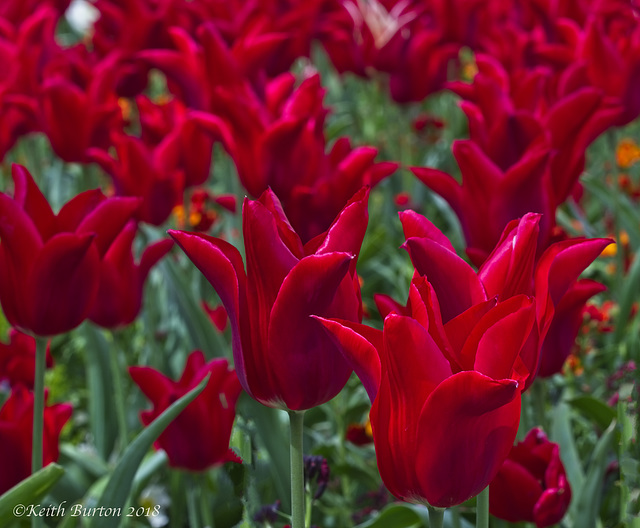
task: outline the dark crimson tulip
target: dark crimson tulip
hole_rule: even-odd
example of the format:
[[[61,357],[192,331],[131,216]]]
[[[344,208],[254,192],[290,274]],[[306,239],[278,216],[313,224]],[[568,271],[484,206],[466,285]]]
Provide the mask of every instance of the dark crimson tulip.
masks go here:
[[[228,313],[232,332],[234,360],[241,384],[254,399],[270,407],[292,410],[305,410],[329,401],[343,388],[352,370],[338,348],[318,323],[309,317],[313,314],[356,321],[362,318],[359,284],[355,271],[355,258],[359,252],[368,221],[367,206],[368,190],[362,188],[345,207],[328,230],[304,245],[285,217],[280,203],[272,191],[267,191],[256,201],[245,200],[243,210],[243,229],[247,269],[245,273],[241,253],[227,242],[203,234],[170,231],[171,235],[217,291]]]
[[[13,388],[11,394],[0,410],[0,444],[2,448],[0,452],[0,465],[3,469],[0,473],[0,495],[26,478],[31,474],[31,459],[33,415],[33,408],[34,404],[33,395],[26,387],[19,385]],[[59,438],[62,428],[69,419],[72,413],[72,406],[68,404],[57,404],[44,407],[43,452],[43,466],[58,460],[59,452]]]
[[[570,505],[572,494],[559,453],[559,446],[549,441],[542,430],[534,428],[527,435],[524,440],[513,447],[496,476],[491,483],[489,497],[491,515],[513,523],[520,522],[531,522],[536,524],[537,528],[544,528],[560,522]]]
[[[206,364],[202,351],[194,351],[188,357],[183,373],[178,381],[174,381],[161,373],[149,367],[130,367],[129,372],[134,381],[153,404],[153,409],[141,412],[140,417],[143,424],[148,425],[174,402],[194,388],[210,373],[210,377],[204,390],[164,431],[153,446],[166,452],[171,466],[192,471],[203,471],[213,466],[230,461],[240,462],[239,457],[228,447],[235,416],[235,406],[242,390],[235,372],[229,369],[227,359],[215,359]]]
[[[12,328],[9,332],[9,344],[0,343],[0,384],[6,382],[13,387],[19,383],[32,390],[34,385],[36,343],[34,338],[17,330]],[[46,367],[49,368],[53,367],[53,359],[50,353],[49,345],[47,346],[46,355]]]
[[[114,198],[108,199],[98,190],[84,192],[66,203],[56,216],[26,168],[14,164],[12,170],[15,186],[14,199],[0,193],[0,300],[5,316],[13,326],[43,336],[63,333],[76,327],[88,316],[98,292],[101,260],[114,240],[138,207],[138,199]]]
[[[134,221],[130,221],[115,239],[103,257],[100,268],[100,284],[96,300],[88,317],[93,323],[106,328],[113,328],[130,324],[137,316],[141,308],[144,283],[149,272],[154,265],[169,252],[173,245],[173,241],[169,239],[162,240],[151,245],[143,251],[139,264],[135,264],[132,247],[137,230],[137,226]]]
[[[388,490],[403,501],[441,507],[449,507],[463,502],[476,495],[490,483],[508,454],[516,435],[520,418],[520,395],[528,372],[519,356],[535,322],[534,300],[524,295],[518,295],[503,302],[481,301],[444,323],[435,291],[423,276],[416,274],[410,288],[410,315],[391,314],[386,317],[382,331],[346,321],[322,319],[323,324],[335,337],[363,383],[372,401],[370,418],[380,475]]]

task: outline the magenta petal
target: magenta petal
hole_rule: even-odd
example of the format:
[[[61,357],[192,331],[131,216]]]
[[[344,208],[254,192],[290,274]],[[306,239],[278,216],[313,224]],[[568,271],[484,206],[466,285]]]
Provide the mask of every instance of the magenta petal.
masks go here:
[[[406,239],[417,237],[418,238],[427,238],[434,241],[455,254],[456,252],[450,241],[434,224],[425,217],[411,210],[399,212],[399,217],[403,227],[403,232]]]
[[[56,219],[59,232],[67,231],[70,232],[75,232],[87,215],[97,208],[100,203],[106,200],[106,198],[99,188],[80,193],[63,205],[58,214]]]
[[[129,368],[129,373],[134,382],[138,385],[147,398],[152,402],[154,406],[162,406],[164,401],[174,390],[174,382],[159,372],[149,367],[134,366]]]
[[[371,401],[375,400],[381,381],[381,367],[379,353],[382,347],[382,335],[381,331],[359,323],[355,323],[343,320],[321,318],[316,316],[311,316],[320,322],[330,332],[332,337],[364,386]]]
[[[12,167],[12,174],[15,185],[15,193],[14,200],[21,205],[26,214],[29,215],[40,234],[42,240],[46,241],[55,233],[56,227],[55,217],[48,202],[40,190],[35,183],[32,176],[26,168],[15,163]]]
[[[522,521],[533,522],[533,510],[543,490],[539,481],[526,469],[516,462],[506,459],[490,486],[489,498],[490,502],[490,513],[499,518],[513,523]]]
[[[246,277],[242,258],[237,249],[227,242],[202,234],[197,234],[171,230],[168,232],[214,288],[220,297],[229,316],[232,333],[234,360],[236,371],[244,389],[250,392],[247,385],[244,365],[242,332],[246,330],[241,322],[246,316],[245,298],[246,292]],[[250,342],[245,345],[250,347]]]
[[[174,244],[173,240],[167,239],[163,239],[148,246],[143,253],[139,265],[139,278],[141,283],[144,283],[151,268],[161,260],[172,248]]]
[[[82,220],[75,233],[94,233],[96,237],[95,241],[100,255],[103,256],[107,251],[109,247],[127,223],[133,216],[142,201],[137,198],[131,198],[115,197],[103,201]]]
[[[446,323],[473,305],[486,300],[484,288],[473,269],[460,257],[443,246],[432,240],[421,238],[412,238],[407,240],[403,247],[406,247],[416,271],[427,278],[435,290],[441,310],[443,323]]]
[[[417,433],[422,442],[415,458],[416,473],[421,485],[421,493],[432,506],[449,507],[461,503],[478,494],[492,481],[509,453],[516,435],[520,419],[520,393],[514,380],[494,380],[475,371],[466,371],[455,374],[441,383],[424,404]]]
[[[34,262],[29,287],[32,296],[30,299],[32,316],[30,329],[36,334],[44,336],[67,332],[79,325],[88,314],[98,291],[100,262],[98,253],[93,242],[94,235],[79,236],[72,234],[64,233],[53,236],[45,245]]]
[[[322,255],[312,255],[301,260],[285,278],[271,311],[269,323],[267,353],[270,367],[278,381],[277,390],[288,409],[300,410],[319,405],[334,397],[343,387],[351,373],[351,369],[338,348],[320,325],[309,315],[333,316],[339,314],[327,313],[339,287],[347,274],[352,256],[344,253],[330,253]]]

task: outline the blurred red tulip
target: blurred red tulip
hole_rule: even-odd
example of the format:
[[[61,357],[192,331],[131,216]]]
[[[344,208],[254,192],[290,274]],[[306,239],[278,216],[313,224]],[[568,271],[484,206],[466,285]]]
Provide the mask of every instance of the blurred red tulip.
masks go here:
[[[512,523],[521,522],[531,522],[536,524],[537,528],[545,528],[560,522],[569,508],[572,495],[570,486],[559,453],[559,446],[549,441],[542,430],[534,427],[523,440],[514,446],[490,486],[489,498],[490,504],[490,513],[496,517]]]
[[[194,351],[189,355],[183,373],[178,381],[174,381],[150,367],[130,367],[129,371],[132,378],[153,404],[153,409],[141,413],[140,418],[144,425],[148,425],[174,402],[194,388],[210,373],[210,377],[204,390],[164,431],[154,444],[155,448],[164,450],[167,454],[170,466],[193,471],[203,471],[211,467],[230,461],[241,462],[237,455],[229,448],[229,442],[235,417],[235,406],[242,390],[235,372],[228,369],[227,359],[215,359],[206,364],[202,351]]]
[[[33,395],[26,387],[19,385],[13,388],[9,398],[0,409],[0,444],[3,448],[0,452],[0,465],[3,469],[0,473],[0,495],[31,475],[31,454],[33,434],[32,430],[33,422]],[[58,460],[59,452],[59,438],[62,428],[69,419],[72,413],[72,406],[68,404],[57,404],[45,407],[44,412],[43,447],[43,466],[47,465]]]
[[[87,317],[97,325],[107,328],[114,328],[130,324],[137,317],[142,305],[143,288],[147,276],[152,267],[169,252],[173,245],[173,241],[169,239],[161,240],[147,247],[143,252],[139,264],[135,263],[132,251],[133,242],[137,231],[137,227],[134,221],[130,221],[117,236],[103,257],[100,267],[100,283],[95,304]]]
[[[318,323],[308,316],[312,314],[358,321],[362,318],[360,292],[354,264],[368,223],[367,207],[368,191],[363,189],[347,204],[328,231],[304,245],[283,214],[281,204],[272,192],[266,191],[258,201],[245,200],[243,211],[243,224],[247,269],[246,274],[239,251],[225,241],[200,234],[169,231],[176,241],[217,291],[229,315],[233,341],[234,360],[241,384],[254,399],[270,407],[293,410],[305,410],[331,400],[342,389],[352,371],[336,346]]]
[[[13,328],[9,330],[9,344],[0,343],[0,384],[7,381],[10,387],[21,384],[33,391],[35,370],[35,359],[36,343],[34,338]],[[46,368],[53,368],[53,358],[51,355],[49,346],[46,347]]]
[[[98,292],[101,260],[114,240],[138,207],[138,200],[121,198],[108,199],[98,190],[85,192],[73,198],[55,215],[25,167],[14,165],[12,169],[15,191],[13,199],[0,193],[0,300],[5,316],[13,326],[43,336],[53,335],[66,332],[76,327],[88,316]]]

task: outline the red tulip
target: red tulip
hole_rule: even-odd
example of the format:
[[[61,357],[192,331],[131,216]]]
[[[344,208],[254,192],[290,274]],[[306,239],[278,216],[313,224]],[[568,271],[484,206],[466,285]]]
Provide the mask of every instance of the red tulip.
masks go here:
[[[167,220],[176,206],[182,204],[185,187],[184,173],[176,165],[174,155],[174,146],[164,142],[155,148],[149,148],[137,137],[121,134],[113,135],[113,141],[118,158],[117,160],[108,155],[106,151],[90,149],[90,157],[96,162],[112,177],[117,196],[139,197],[142,202],[137,215],[138,220],[154,225],[160,225]]]
[[[331,331],[353,365],[373,403],[370,416],[379,470],[383,481],[391,493],[405,501],[446,508],[461,503],[481,492],[494,477],[507,455],[516,436],[520,417],[520,395],[527,373],[519,355],[535,322],[533,300],[521,294],[499,303],[494,300],[479,302],[444,324],[435,291],[423,276],[415,275],[410,289],[411,315],[390,314],[386,317],[382,332],[362,325],[336,320],[322,319],[323,325]]]
[[[138,264],[133,261],[132,246],[137,229],[135,222],[131,220],[113,242],[102,259],[100,270],[100,284],[96,300],[88,317],[94,323],[106,328],[113,328],[130,324],[137,316],[141,308],[144,282],[151,268],[171,250],[174,241],[167,239],[154,243],[145,249]]]
[[[115,198],[107,200],[99,190],[85,192],[72,199],[55,215],[26,168],[14,164],[12,169],[16,195],[12,198],[0,193],[0,301],[6,317],[12,325],[42,336],[63,333],[77,327],[88,315],[98,292],[101,260],[108,248],[138,207],[138,201],[134,199]]]
[[[534,522],[538,528],[544,528],[560,522],[570,505],[572,494],[559,453],[559,446],[549,441],[543,431],[535,427],[527,435],[523,441],[514,446],[490,486],[489,500],[490,504],[490,513],[496,517],[512,522]]]
[[[9,398],[0,409],[0,444],[2,448],[0,452],[0,465],[3,469],[0,473],[0,495],[26,478],[31,474],[31,459],[33,415],[33,395],[26,387],[18,385],[13,388]],[[59,436],[64,425],[70,418],[72,411],[72,406],[68,404],[56,404],[44,408],[43,452],[43,466],[58,460],[59,452]]]
[[[9,338],[10,340],[8,344],[0,343],[0,383],[6,381],[12,387],[18,384],[22,384],[29,389],[33,389],[34,384],[36,343],[34,338],[17,330],[12,328],[9,332]],[[47,345],[46,354],[46,367],[49,368],[53,367],[53,359],[50,352],[50,347]]]
[[[118,57],[112,56],[94,66],[86,64],[80,65],[82,72],[76,71],[78,65],[62,60],[47,72],[47,77],[43,82],[40,100],[42,128],[49,138],[53,151],[66,162],[86,162],[89,148],[108,149],[111,144],[110,137],[113,131],[121,130],[123,126],[123,116],[114,90],[118,72]],[[83,74],[82,85],[76,83]],[[71,54],[71,50],[66,50],[66,54]]]
[[[172,236],[217,291],[228,313],[232,331],[234,360],[241,384],[254,399],[270,407],[293,410],[303,410],[322,404],[334,397],[343,387],[350,375],[351,369],[337,347],[325,333],[320,325],[308,316],[314,314],[356,321],[361,320],[361,305],[354,258],[359,252],[366,228],[368,191],[363,189],[347,204],[328,231],[304,245],[289,224],[275,195],[267,190],[258,201],[245,200],[243,210],[243,227],[247,269],[246,274],[239,251],[226,242],[203,234],[169,231]]]
[[[227,359],[215,359],[206,364],[202,351],[194,351],[189,355],[183,372],[179,380],[175,381],[149,367],[130,367],[129,372],[134,381],[151,401],[154,409],[141,412],[140,418],[144,425],[148,425],[175,401],[194,388],[210,373],[210,377],[204,390],[164,431],[153,445],[166,452],[171,466],[192,471],[203,471],[213,466],[230,461],[240,462],[239,457],[228,447],[235,416],[235,406],[242,390],[235,372],[228,369]]]

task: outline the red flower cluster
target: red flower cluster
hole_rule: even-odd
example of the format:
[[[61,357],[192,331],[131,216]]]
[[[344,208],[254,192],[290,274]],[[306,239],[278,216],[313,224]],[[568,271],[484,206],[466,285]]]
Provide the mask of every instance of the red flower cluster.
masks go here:
[[[208,374],[210,377],[204,390],[165,430],[158,438],[153,446],[166,452],[171,466],[192,471],[202,471],[213,466],[229,461],[240,462],[240,458],[228,447],[235,415],[235,406],[241,392],[241,388],[234,370],[229,370],[226,359],[216,359],[206,364],[202,351],[194,351],[189,355],[183,373],[178,381],[173,381],[159,372],[147,367],[131,367],[129,370],[131,377],[153,404],[153,409],[141,413],[140,418],[144,425],[148,425],[175,401],[197,386]]]
[[[397,497],[410,502],[425,502],[433,506],[446,507],[461,503],[483,490],[498,472],[515,439],[520,417],[520,394],[537,373],[540,345],[548,330],[557,302],[574,283],[577,276],[601,251],[608,240],[578,240],[552,245],[535,267],[539,216],[528,215],[508,226],[496,247],[477,274],[465,261],[456,255],[448,239],[424,217],[408,211],[400,214],[407,240],[405,244],[415,268],[407,305],[402,306],[387,297],[379,296],[377,301],[385,317],[383,331],[344,320],[322,318],[322,322],[340,346],[364,385],[373,403],[370,416],[380,473],[388,489]],[[469,445],[468,437],[476,439]]]

